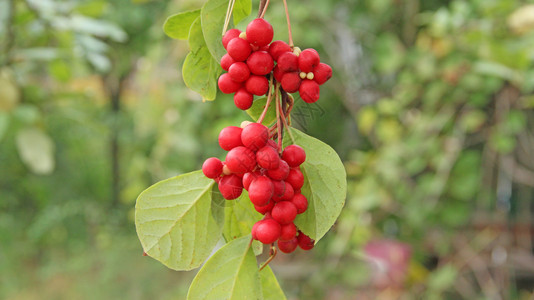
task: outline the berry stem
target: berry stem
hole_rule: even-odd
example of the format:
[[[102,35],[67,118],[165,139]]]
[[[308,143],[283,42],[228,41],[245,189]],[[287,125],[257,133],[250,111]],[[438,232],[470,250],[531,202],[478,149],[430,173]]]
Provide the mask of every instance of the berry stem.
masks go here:
[[[227,11],[225,18],[224,27],[223,25],[222,35],[224,35],[226,33],[233,10],[235,2],[235,0],[229,0]]]
[[[282,150],[282,138],[283,140],[282,133],[282,128],[280,112],[280,102],[278,98],[278,94],[279,84],[276,84],[275,96],[276,106],[277,131],[278,133],[278,149],[281,154]]]
[[[287,122],[286,117],[283,112],[282,110],[281,113],[280,111],[282,121],[284,126],[286,127],[287,131],[288,132],[290,137],[293,142],[294,143],[295,143],[295,139],[292,134],[289,126]]]
[[[263,12],[265,9],[266,4],[267,0],[260,0],[259,6],[258,13],[257,17],[260,18],[262,16]]]
[[[289,41],[289,45],[293,50],[294,45],[292,37],[292,34],[290,20],[289,13],[288,9],[287,2],[286,0],[283,0],[284,5],[285,9],[286,16],[288,27],[288,32],[289,36],[288,41]]]
[[[260,16],[259,17],[263,19],[266,11],[270,2],[270,0],[266,0],[264,5],[263,8],[263,9]]]
[[[277,251],[273,244],[271,244],[270,252],[270,256],[265,262],[259,269],[259,271],[263,270],[275,257],[277,253]]]
[[[270,87],[272,86],[273,80],[273,76],[271,75],[270,77],[269,90],[265,107],[257,122],[258,123],[262,123],[265,117],[271,102],[272,98],[272,91]]]

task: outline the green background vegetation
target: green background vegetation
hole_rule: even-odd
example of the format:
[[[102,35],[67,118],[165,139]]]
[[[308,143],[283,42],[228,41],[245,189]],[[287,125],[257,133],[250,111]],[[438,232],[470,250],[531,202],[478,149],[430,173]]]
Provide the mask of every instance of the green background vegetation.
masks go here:
[[[289,1],[295,43],[302,48],[314,47],[334,70],[334,76],[321,90],[321,98],[314,106],[298,102],[293,114],[294,126],[334,147],[344,161],[349,183],[347,202],[338,222],[312,251],[277,257],[271,265],[289,299],[441,299],[528,299],[534,285],[534,257],[532,253],[532,201],[534,197],[534,7],[534,1],[504,0],[443,1],[393,0],[329,1]],[[219,130],[249,117],[234,107],[231,97],[218,93],[216,101],[203,103],[201,97],[185,88],[180,70],[189,49],[187,43],[165,37],[161,27],[168,14],[200,8],[199,1],[139,0],[4,0],[0,2],[0,299],[183,299],[195,272],[175,272],[144,256],[132,222],[136,196],[154,182],[198,169],[205,158],[224,155],[216,141]],[[275,38],[287,40],[287,29],[281,1],[273,0],[265,17],[275,27]],[[391,261],[378,269],[368,243],[377,240]],[[252,16],[238,25],[241,30]],[[253,0],[253,15],[258,3]]]

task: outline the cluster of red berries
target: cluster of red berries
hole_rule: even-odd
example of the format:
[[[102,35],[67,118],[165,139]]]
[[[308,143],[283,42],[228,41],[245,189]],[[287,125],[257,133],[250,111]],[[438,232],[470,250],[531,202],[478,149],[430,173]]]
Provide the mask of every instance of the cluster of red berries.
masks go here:
[[[267,94],[269,90],[269,77],[272,71],[275,80],[281,84],[282,88],[289,93],[299,92],[301,98],[309,104],[319,100],[320,90],[319,86],[327,81],[332,75],[332,70],[330,66],[320,62],[319,54],[312,48],[301,51],[297,46],[293,48],[283,41],[275,41],[271,43],[274,34],[272,25],[260,17],[249,23],[245,32],[235,29],[228,30],[221,40],[227,52],[221,59],[221,67],[228,72],[221,75],[218,81],[219,89],[224,93],[229,94],[234,93],[234,104],[244,111],[252,106],[254,95],[261,96]]]
[[[308,204],[306,197],[300,191],[304,183],[304,177],[299,166],[306,160],[306,153],[300,146],[294,145],[287,146],[280,155],[278,145],[269,138],[269,128],[259,123],[243,122],[242,127],[232,126],[224,128],[220,133],[218,139],[221,148],[228,151],[224,162],[214,157],[207,159],[202,166],[202,170],[206,177],[214,179],[218,184],[219,190],[224,198],[228,200],[236,199],[241,195],[243,188],[248,191],[249,197],[256,210],[265,216],[252,227],[252,237],[265,244],[271,244],[278,241],[278,247],[282,252],[289,253],[294,251],[298,245],[305,250],[313,249],[314,241],[298,230],[293,221],[297,215],[306,211]]]

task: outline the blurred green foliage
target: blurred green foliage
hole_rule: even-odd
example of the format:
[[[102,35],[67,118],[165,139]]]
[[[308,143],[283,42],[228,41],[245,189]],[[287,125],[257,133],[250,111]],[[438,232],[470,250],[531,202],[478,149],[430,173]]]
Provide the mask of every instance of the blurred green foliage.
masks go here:
[[[533,269],[513,259],[531,258],[531,236],[515,232],[516,225],[530,227],[534,180],[533,142],[534,74],[533,1],[508,0],[440,1],[398,0],[313,1],[289,3],[295,43],[302,48],[314,47],[334,70],[334,77],[322,90],[318,105],[304,105],[300,100],[293,111],[293,125],[333,146],[344,160],[349,180],[348,198],[339,222],[312,252],[280,257],[271,265],[287,295],[302,299],[399,298],[450,299],[525,298],[532,289]],[[17,299],[97,298],[179,298],[184,296],[194,274],[172,272],[153,260],[144,259],[133,226],[133,205],[138,194],[153,182],[197,169],[206,157],[224,155],[215,140],[224,126],[238,124],[249,116],[235,108],[230,97],[218,93],[216,101],[201,103],[201,97],[185,89],[180,71],[189,45],[165,38],[161,27],[168,14],[200,8],[196,1],[7,0],[0,2],[0,298]],[[409,244],[412,254],[401,286],[376,286],[363,246],[380,237]],[[275,27],[275,39],[288,39],[282,2],[273,0],[266,17]],[[113,156],[112,143],[117,143],[117,155]],[[237,25],[241,29],[252,17]],[[506,264],[498,259],[504,252]],[[253,0],[253,15],[258,4]]]

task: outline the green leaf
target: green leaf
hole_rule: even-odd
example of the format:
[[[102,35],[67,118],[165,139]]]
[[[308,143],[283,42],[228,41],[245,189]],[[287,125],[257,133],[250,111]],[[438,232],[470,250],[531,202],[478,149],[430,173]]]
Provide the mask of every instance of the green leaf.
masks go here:
[[[345,203],[347,185],[345,168],[336,152],[328,145],[319,140],[305,134],[293,128],[289,128],[294,139],[290,139],[290,135],[286,133],[284,144],[286,146],[293,143],[302,147],[306,153],[306,161],[300,166],[305,179],[304,184],[301,190],[302,194],[307,197],[309,205],[307,211],[297,216],[295,223],[299,229],[316,241],[323,237],[337,219]]]
[[[252,1],[250,0],[236,0],[234,5],[233,14],[234,24],[236,27],[238,23],[251,14],[252,8]]]
[[[200,9],[195,10],[183,12],[169,16],[163,25],[163,29],[166,34],[170,37],[174,39],[180,39],[184,40],[188,39],[190,31],[192,25],[195,21],[200,15]]]
[[[191,270],[201,265],[210,254],[221,236],[224,207],[223,199],[212,192],[214,181],[205,177],[201,171],[196,171],[158,182],[141,193],[137,200],[135,214],[135,222],[138,235],[144,250],[148,255],[158,260],[168,267],[177,270]]]
[[[212,56],[219,62],[226,51],[222,44],[222,32],[224,25],[224,20],[226,15],[228,0],[208,0],[203,6],[201,10],[201,18],[202,30],[206,44]]]
[[[267,100],[266,96],[261,98],[257,99],[256,99],[248,110],[246,110],[247,114],[255,121],[257,121],[261,115],[265,107]],[[268,126],[275,122],[276,120],[276,113],[275,102],[271,100],[271,103],[268,109],[265,117],[263,123],[264,125]]]
[[[225,209],[225,217],[223,231],[223,235],[227,242],[240,237],[248,235],[251,233],[252,226],[263,217],[262,215],[255,210],[253,205],[248,196],[247,192],[243,189],[243,194],[237,199],[232,201],[228,201],[228,205]],[[253,245],[254,253],[257,255],[261,254],[264,246],[258,241],[254,241]]]
[[[266,266],[263,270],[260,271],[260,276],[263,295],[265,300],[283,300],[287,299],[276,278],[270,266]]]
[[[217,79],[222,70],[218,62],[210,54],[201,32],[200,18],[198,18],[191,27],[189,38],[189,44],[191,52],[187,56],[184,62],[182,72],[185,84],[192,90],[200,94],[204,100],[214,100],[217,92]]]
[[[187,299],[197,300],[204,299],[262,299],[260,277],[257,264],[256,259],[248,243],[252,236],[248,235],[231,241],[220,249],[208,260],[195,277],[189,289]]]

